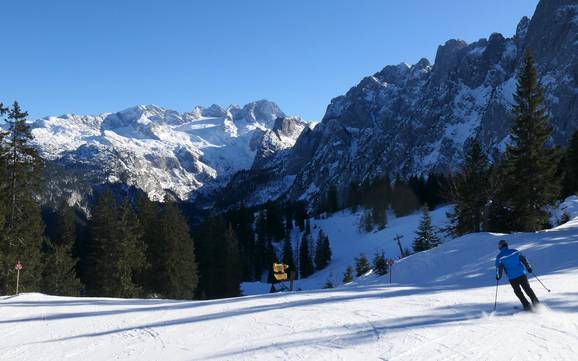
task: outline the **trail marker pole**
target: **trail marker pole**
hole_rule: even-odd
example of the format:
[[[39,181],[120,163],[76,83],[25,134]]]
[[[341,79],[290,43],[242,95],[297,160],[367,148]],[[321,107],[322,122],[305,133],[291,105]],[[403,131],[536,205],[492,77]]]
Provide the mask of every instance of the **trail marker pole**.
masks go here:
[[[392,259],[390,259],[388,260],[389,272],[389,282],[391,285],[392,281],[392,274],[393,266],[395,263],[396,262]]]
[[[22,270],[22,266],[20,262],[21,261],[17,261],[17,263],[15,267],[15,269],[17,272],[16,289],[16,296],[20,295],[19,294],[19,275],[21,268]]]

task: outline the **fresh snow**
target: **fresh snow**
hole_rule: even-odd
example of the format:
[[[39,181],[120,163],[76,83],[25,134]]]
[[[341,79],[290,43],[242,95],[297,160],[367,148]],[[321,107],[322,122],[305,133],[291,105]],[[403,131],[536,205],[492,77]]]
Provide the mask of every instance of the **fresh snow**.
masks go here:
[[[121,182],[144,190],[151,199],[162,201],[168,191],[182,200],[193,198],[194,192],[202,188],[208,192],[217,187],[224,185],[234,173],[251,168],[263,137],[271,132],[276,119],[285,115],[276,104],[265,100],[249,103],[243,107],[231,106],[225,109],[215,105],[208,108],[196,107],[190,113],[180,113],[153,105],[141,105],[118,112],[89,116],[67,115],[46,117],[32,123],[33,142],[38,148],[42,157],[71,167],[90,168],[100,176],[90,181],[96,184],[106,182]],[[275,149],[285,149],[293,146],[299,133],[280,136],[275,142]]]
[[[57,297],[35,294],[0,297],[0,360],[272,360],[576,360],[578,348],[578,213],[572,221],[548,231],[507,235],[481,233],[468,235],[445,242],[438,248],[400,260],[394,267],[393,284],[388,284],[388,275],[381,277],[370,275],[358,279],[351,284],[332,289],[270,294],[212,301],[187,301]],[[492,312],[495,291],[494,262],[497,241],[503,238],[525,253],[541,280],[553,291],[548,294],[532,276],[531,284],[544,306],[534,313],[519,312],[513,309],[518,302],[506,280],[499,282],[497,312]],[[341,214],[318,223],[332,222],[335,227],[345,215]],[[341,230],[348,237],[356,234],[344,224]],[[360,248],[352,246],[351,253],[357,253]]]

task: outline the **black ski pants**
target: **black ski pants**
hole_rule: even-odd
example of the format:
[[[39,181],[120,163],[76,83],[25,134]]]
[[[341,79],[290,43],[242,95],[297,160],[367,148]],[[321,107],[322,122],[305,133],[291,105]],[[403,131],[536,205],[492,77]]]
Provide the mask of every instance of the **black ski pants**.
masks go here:
[[[522,288],[527,295],[528,295],[533,305],[539,304],[539,301],[529,284],[527,276],[524,275],[517,278],[509,280],[514,292],[521,302],[524,308],[528,308],[530,305],[529,301],[525,298]]]

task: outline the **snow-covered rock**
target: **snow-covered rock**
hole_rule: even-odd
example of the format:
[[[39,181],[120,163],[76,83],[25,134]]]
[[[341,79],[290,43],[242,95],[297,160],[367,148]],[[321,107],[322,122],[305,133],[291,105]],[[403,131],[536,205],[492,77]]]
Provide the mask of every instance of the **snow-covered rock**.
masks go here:
[[[230,176],[241,170],[251,168],[255,162],[272,156],[278,151],[292,146],[305,124],[299,118],[287,118],[275,103],[263,100],[248,104],[243,107],[231,106],[225,109],[215,104],[207,108],[196,107],[190,113],[181,113],[151,105],[134,107],[115,113],[108,113],[92,116],[66,115],[45,117],[34,122],[32,126],[34,141],[42,157],[48,161],[48,188],[52,197],[64,197],[69,200],[76,199],[74,195],[82,194],[81,188],[103,183],[121,183],[144,190],[152,199],[162,200],[168,195],[181,200],[193,199],[200,190],[206,194],[228,182]]]
[[[488,38],[469,44],[462,40],[453,39],[440,46],[433,64],[424,58],[414,65],[402,64],[389,66],[364,79],[345,94],[332,100],[321,123],[314,128],[305,130],[287,156],[273,168],[259,168],[253,177],[245,174],[242,181],[252,183],[255,191],[246,195],[245,203],[257,203],[265,187],[273,187],[291,178],[293,183],[284,187],[289,198],[315,198],[333,184],[345,190],[351,182],[357,182],[385,174],[401,177],[454,170],[461,160],[464,142],[471,137],[478,137],[491,158],[495,159],[504,151],[511,123],[511,111],[517,76],[527,47],[532,50],[545,93],[545,100],[554,129],[553,142],[562,146],[578,126],[578,24],[575,20],[578,14],[575,0],[542,0],[538,5],[532,19],[522,18],[515,34],[511,39],[495,33]],[[234,188],[245,189],[241,181]]]

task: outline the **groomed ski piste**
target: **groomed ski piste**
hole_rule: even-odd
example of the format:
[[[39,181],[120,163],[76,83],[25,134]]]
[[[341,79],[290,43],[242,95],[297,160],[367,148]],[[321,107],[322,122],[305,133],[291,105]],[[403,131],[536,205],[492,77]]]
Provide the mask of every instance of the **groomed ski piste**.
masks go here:
[[[567,199],[564,206],[573,218],[570,222],[546,231],[506,235],[482,233],[447,240],[439,247],[401,260],[394,266],[393,283],[389,285],[389,277],[369,274],[356,279],[353,283],[326,290],[308,290],[207,301],[189,301],[55,297],[39,294],[0,297],[0,360],[333,360],[578,360],[578,197]],[[519,304],[506,280],[499,282],[497,311],[493,312],[495,289],[494,264],[498,239],[504,239],[527,256],[539,277],[552,291],[548,292],[530,275],[531,285],[544,305],[538,312],[519,312],[513,308]],[[353,240],[330,234],[335,255],[333,267],[341,267],[353,259],[360,249],[369,253],[370,247],[348,248]],[[403,219],[391,220],[385,231],[391,232],[397,221],[402,228]],[[319,273],[318,280],[325,280],[334,268]],[[348,262],[344,261],[342,249],[352,251]],[[345,217],[344,212],[333,217]]]

